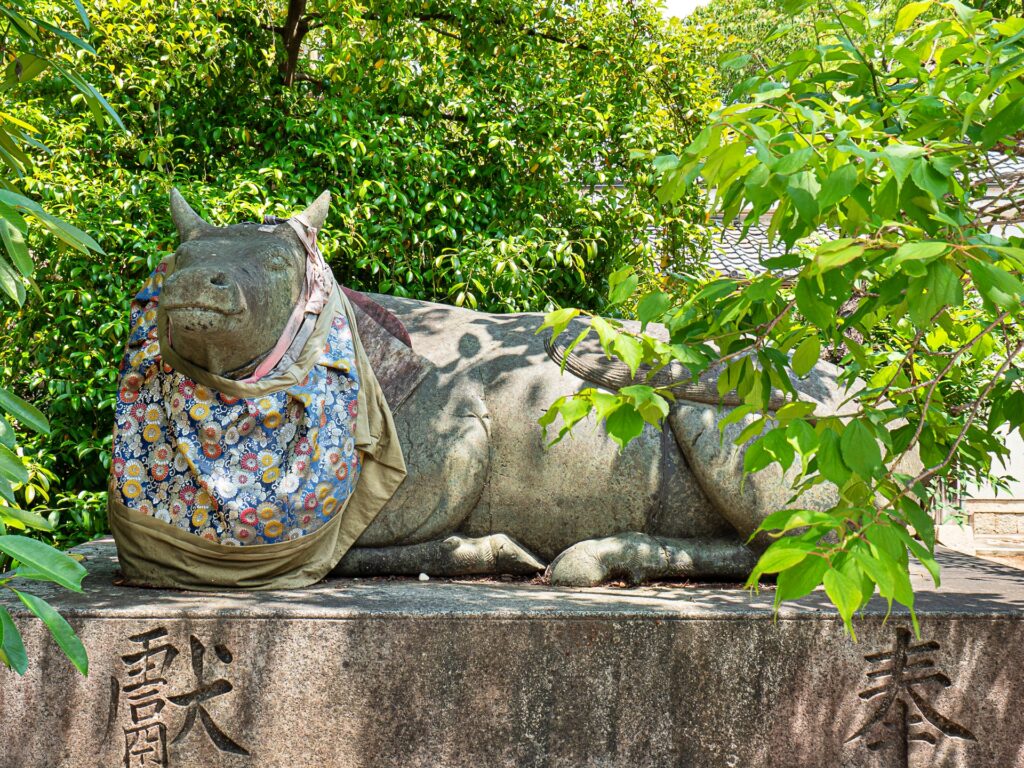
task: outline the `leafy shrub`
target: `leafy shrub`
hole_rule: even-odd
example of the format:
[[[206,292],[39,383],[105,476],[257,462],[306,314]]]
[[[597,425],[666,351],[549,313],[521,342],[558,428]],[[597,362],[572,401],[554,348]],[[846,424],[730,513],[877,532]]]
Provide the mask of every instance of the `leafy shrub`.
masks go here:
[[[108,117],[119,124],[119,118],[88,81],[82,78],[65,59],[68,53],[93,53],[89,44],[18,4],[14,7],[0,5],[0,11],[10,21],[0,37],[3,49],[11,58],[1,90],[5,111],[0,112],[0,156],[4,164],[0,193],[0,305],[5,310],[0,316],[3,327],[18,322],[6,314],[10,303],[23,308],[29,286],[36,289],[33,258],[26,239],[33,224],[35,234],[85,254],[102,251],[94,240],[77,228],[56,217],[17,191],[12,177],[22,177],[29,167],[28,147],[42,147],[33,136],[38,130],[8,113],[20,104],[25,83],[48,69],[75,87],[101,127]],[[0,379],[0,588],[10,591],[35,616],[43,622],[62,651],[82,674],[87,674],[88,662],[84,646],[65,619],[48,602],[26,590],[24,581],[49,581],[79,593],[86,570],[74,559],[47,544],[12,531],[52,531],[52,523],[21,506],[29,506],[37,493],[46,498],[51,474],[31,461],[17,444],[15,425],[45,437],[50,433],[47,419],[37,408],[3,386],[6,376]],[[0,605],[0,663],[22,675],[29,665],[19,630],[7,608]],[[89,22],[80,4],[75,10],[86,27]]]

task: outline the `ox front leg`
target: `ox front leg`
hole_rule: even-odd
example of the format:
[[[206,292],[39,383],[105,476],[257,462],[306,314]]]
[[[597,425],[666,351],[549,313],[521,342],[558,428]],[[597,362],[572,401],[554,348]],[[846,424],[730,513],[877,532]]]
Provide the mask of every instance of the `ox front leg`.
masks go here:
[[[552,585],[579,587],[595,586],[612,579],[624,579],[632,584],[659,579],[698,579],[743,580],[748,576],[757,560],[755,554],[738,540],[716,539],[675,539],[658,537],[638,532],[627,532],[605,538],[582,541],[568,548],[553,561],[549,570]]]
[[[355,547],[349,550],[332,572],[334,576],[416,575],[423,573],[434,576],[493,575],[500,574],[531,575],[544,570],[545,564],[504,533],[475,538],[457,535],[413,545],[381,547]]]

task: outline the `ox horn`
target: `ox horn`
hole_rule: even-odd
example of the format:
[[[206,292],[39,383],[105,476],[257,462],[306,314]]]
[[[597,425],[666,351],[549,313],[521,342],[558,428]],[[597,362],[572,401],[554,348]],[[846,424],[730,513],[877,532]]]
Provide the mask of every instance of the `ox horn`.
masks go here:
[[[170,205],[172,218],[177,229],[181,243],[188,241],[213,228],[194,211],[176,188],[172,188],[170,195]]]
[[[296,217],[305,224],[319,231],[322,227],[327,217],[331,200],[331,195],[329,191],[323,191],[317,199],[300,214]]]

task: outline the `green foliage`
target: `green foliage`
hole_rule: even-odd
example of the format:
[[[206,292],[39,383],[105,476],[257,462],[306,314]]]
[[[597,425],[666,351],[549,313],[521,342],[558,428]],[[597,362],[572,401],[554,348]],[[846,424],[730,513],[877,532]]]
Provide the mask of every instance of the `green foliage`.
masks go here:
[[[938,581],[928,483],[954,472],[982,478],[990,472],[993,456],[1006,455],[999,432],[1024,424],[1024,370],[1020,366],[1024,255],[1023,239],[992,217],[993,205],[983,202],[990,152],[1011,151],[1024,124],[1024,18],[998,20],[957,1],[907,3],[895,15],[878,16],[859,2],[839,3],[813,25],[817,45],[798,47],[740,86],[744,101],[722,108],[680,156],[663,161],[662,200],[676,199],[700,179],[714,190],[712,208],[739,226],[770,217],[769,235],[786,246],[789,255],[764,262],[764,273],[748,281],[721,279],[690,291],[683,299],[642,319],[664,322],[672,334],[669,343],[625,332],[615,320],[593,323],[603,345],[633,367],[681,361],[694,375],[720,364],[719,390],[743,401],[721,424],[759,416],[737,439],[746,443],[744,470],[753,473],[773,464],[793,472],[793,508],[770,515],[758,530],[774,537],[751,576],[751,586],[764,574],[779,573],[777,600],[792,599],[821,583],[849,628],[852,615],[875,593],[914,609],[908,573],[909,554],[921,561]],[[560,413],[567,428],[594,408],[615,438],[624,443],[636,432],[635,420],[611,420],[621,408],[640,409],[636,386],[615,396],[588,391],[554,404],[542,422],[551,425]],[[850,387],[843,417],[816,413],[813,404],[802,401],[790,378],[807,372],[827,347],[840,359],[839,380]],[[839,487],[838,504],[812,513],[798,507],[801,493],[825,481]],[[790,403],[769,413],[772,389],[783,391]],[[671,391],[647,388],[642,397],[672,398]],[[572,311],[548,318],[556,332]],[[659,424],[659,411],[650,410],[643,420]]]
[[[81,642],[68,623],[44,599],[11,586],[19,579],[52,582],[76,592],[82,592],[81,583],[87,572],[77,561],[48,545],[24,536],[0,535],[0,552],[12,559],[15,568],[0,574],[0,586],[9,590],[28,608],[31,613],[42,620],[59,646],[82,674],[87,675],[88,665],[85,650]],[[0,605],[0,662],[22,675],[27,670],[28,662],[19,633],[6,608]]]
[[[123,351],[129,298],[150,269],[176,245],[165,197],[173,182],[210,221],[228,223],[298,210],[325,188],[335,196],[320,244],[340,280],[353,287],[498,311],[543,310],[566,303],[601,309],[610,272],[632,264],[650,285],[655,271],[696,256],[702,236],[694,194],[662,206],[649,159],[700,128],[713,98],[709,77],[690,62],[694,35],[679,26],[666,27],[653,4],[555,3],[544,7],[522,0],[487,3],[309,3],[309,25],[291,88],[282,83],[279,69],[288,54],[281,35],[271,29],[284,23],[287,3],[198,1],[186,13],[166,2],[111,0],[92,7],[90,38],[101,56],[83,61],[82,71],[123,117],[128,131],[96,131],[83,104],[58,97],[59,84],[42,76],[33,81],[34,101],[16,113],[30,121],[55,110],[46,138],[53,152],[37,156],[25,185],[49,210],[74,221],[104,244],[106,256],[56,252],[40,264],[37,280],[42,294],[5,333],[0,368],[26,401],[46,401],[53,435],[25,442],[26,451],[57,476],[65,493],[105,489],[117,364]],[[41,512],[67,522],[70,510],[59,501]]]
[[[684,20],[684,25],[697,31],[697,39],[701,41],[696,53],[700,61],[717,76],[719,90],[724,100],[729,101],[734,88],[767,61],[777,61],[795,48],[812,42],[811,31],[803,18],[791,19],[784,11],[779,0],[713,0],[707,4],[698,8]],[[814,5],[809,10],[809,15],[817,14],[820,6]]]
[[[7,168],[0,182],[0,286],[8,302],[23,308],[27,286],[40,293],[34,278],[34,263],[26,237],[31,233],[55,250],[68,247],[84,254],[103,252],[93,238],[57,217],[17,191],[11,177],[21,178],[29,168],[28,148],[41,148],[32,125],[8,114],[16,110],[22,97],[21,85],[49,69],[74,86],[100,126],[109,118],[120,125],[119,119],[96,89],[76,72],[67,58],[79,52],[95,53],[89,44],[20,4],[0,7],[0,11],[8,21],[2,46],[11,57],[0,92],[5,108],[0,114],[0,157]],[[82,674],[87,674],[87,660],[84,647],[68,623],[44,599],[15,587],[24,580],[47,581],[80,593],[86,571],[77,561],[46,544],[23,535],[7,534],[8,529],[50,531],[53,525],[35,512],[20,508],[16,491],[30,502],[37,488],[48,488],[48,476],[38,473],[16,442],[15,425],[43,436],[50,434],[49,422],[35,406],[0,385],[0,586],[11,591],[50,631],[55,641]],[[7,609],[0,605],[0,662],[22,675],[27,670],[28,660],[20,635]],[[87,27],[88,20],[81,6],[76,4],[76,12]],[[2,315],[5,327],[17,321]]]

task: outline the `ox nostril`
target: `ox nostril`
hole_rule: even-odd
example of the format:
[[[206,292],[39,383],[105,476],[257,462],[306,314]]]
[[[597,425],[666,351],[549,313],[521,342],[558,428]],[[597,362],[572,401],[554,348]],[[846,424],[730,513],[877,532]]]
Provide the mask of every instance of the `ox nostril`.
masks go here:
[[[210,276],[210,284],[218,288],[225,288],[229,286],[228,277],[223,273],[217,273]]]

